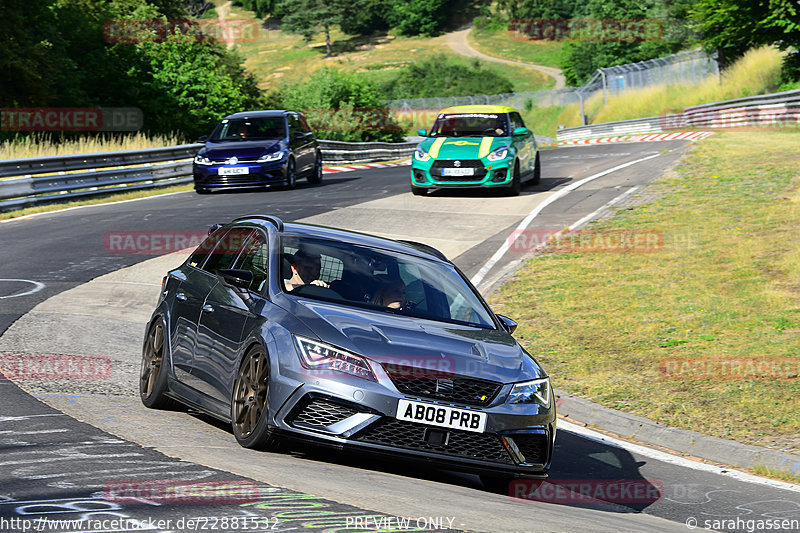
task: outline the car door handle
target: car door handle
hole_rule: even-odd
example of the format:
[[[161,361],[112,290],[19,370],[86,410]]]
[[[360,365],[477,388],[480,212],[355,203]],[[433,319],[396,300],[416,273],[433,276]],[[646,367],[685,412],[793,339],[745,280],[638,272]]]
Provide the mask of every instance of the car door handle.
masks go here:
[[[213,306],[207,304],[202,307],[203,312],[211,313],[215,311],[214,310]]]
[[[187,299],[186,295],[182,292],[178,292],[176,295],[176,299],[180,301],[186,301]]]

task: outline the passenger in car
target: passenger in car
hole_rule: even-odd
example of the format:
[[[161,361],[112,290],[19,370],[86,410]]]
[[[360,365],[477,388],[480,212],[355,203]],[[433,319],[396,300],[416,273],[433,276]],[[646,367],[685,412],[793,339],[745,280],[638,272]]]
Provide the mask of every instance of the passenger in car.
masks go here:
[[[286,256],[290,263],[291,276],[288,280],[284,280],[287,291],[291,291],[300,286],[308,284],[329,288],[329,284],[319,279],[321,268],[321,258],[319,254],[313,254],[301,249],[296,252],[292,255]]]
[[[394,309],[401,310],[405,308],[406,304],[406,287],[404,282],[398,278],[394,278],[380,284],[371,301],[373,304]]]

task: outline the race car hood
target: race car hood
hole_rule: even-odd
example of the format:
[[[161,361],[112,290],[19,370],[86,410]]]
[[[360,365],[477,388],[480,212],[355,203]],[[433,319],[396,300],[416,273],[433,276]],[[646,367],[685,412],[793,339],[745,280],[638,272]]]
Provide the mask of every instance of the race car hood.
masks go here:
[[[262,155],[276,151],[282,148],[282,141],[270,139],[268,140],[240,141],[234,141],[215,143],[207,142],[205,147],[200,151],[200,155],[207,157],[213,160],[220,159],[227,159],[234,156],[241,160],[246,159],[256,159]]]
[[[508,383],[528,380],[547,376],[539,364],[505,331],[472,327],[349,307],[313,300],[297,299],[296,316],[308,325],[322,341],[362,355],[387,367],[407,367],[468,376]]]
[[[509,137],[438,137],[436,138],[426,138],[420,145],[424,150],[430,154],[433,159],[453,160],[458,159],[480,159],[487,156],[492,151],[502,146],[512,146]]]

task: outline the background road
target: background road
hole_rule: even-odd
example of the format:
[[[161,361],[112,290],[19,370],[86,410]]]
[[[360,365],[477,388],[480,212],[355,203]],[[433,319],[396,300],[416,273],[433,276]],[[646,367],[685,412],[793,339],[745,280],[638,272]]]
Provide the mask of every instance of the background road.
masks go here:
[[[186,193],[125,203],[79,209],[0,224],[5,261],[0,264],[0,279],[25,279],[44,284],[42,291],[13,298],[33,285],[0,280],[2,302],[0,353],[19,354],[34,346],[48,353],[107,353],[114,357],[114,375],[99,383],[21,382],[41,399],[92,425],[77,423],[2,380],[2,439],[3,453],[0,471],[9,484],[0,491],[0,518],[19,515],[20,500],[51,498],[97,498],[104,482],[129,475],[150,479],[182,479],[180,472],[231,480],[231,473],[260,482],[265,491],[290,491],[272,507],[265,507],[270,513],[296,508],[297,500],[319,497],[324,509],[339,513],[337,505],[350,505],[342,513],[384,513],[408,516],[454,516],[453,528],[483,531],[642,531],[687,531],[683,523],[690,517],[800,518],[799,493],[751,483],[658,460],[562,430],[558,435],[552,479],[622,479],[659,488],[662,498],[657,502],[586,505],[521,501],[484,491],[474,476],[308,449],[286,454],[261,453],[239,448],[226,427],[191,413],[143,410],[134,393],[142,326],[136,320],[117,326],[153,303],[163,267],[153,282],[110,283],[107,292],[83,292],[83,284],[97,277],[151,259],[153,255],[108,253],[103,240],[108,231],[201,230],[245,213],[273,213],[288,221],[301,220],[390,235],[411,234],[418,240],[442,247],[469,276],[475,275],[521,221],[539,203],[570,184],[613,167],[651,155],[664,154],[590,182],[550,204],[532,221],[531,229],[560,229],[593,213],[616,198],[652,180],[677,159],[685,146],[677,141],[564,148],[543,152],[543,174],[540,186],[524,188],[521,198],[484,197],[476,193],[440,193],[420,199],[408,193],[408,168],[385,169],[326,176],[322,186],[261,193],[237,193],[202,196]],[[66,307],[79,294],[94,296],[107,312],[97,309],[96,318]],[[522,255],[511,250],[486,274],[484,287],[499,279]],[[156,505],[125,506],[118,512],[142,518]],[[188,508],[158,506],[160,516],[180,517]],[[154,467],[151,472],[139,471],[125,461],[144,461]],[[87,335],[107,320],[109,325],[100,335]],[[315,528],[285,520],[281,527]],[[229,508],[203,508],[202,512],[225,513]],[[11,324],[42,302],[40,307],[9,329]],[[146,271],[145,264],[118,273]]]

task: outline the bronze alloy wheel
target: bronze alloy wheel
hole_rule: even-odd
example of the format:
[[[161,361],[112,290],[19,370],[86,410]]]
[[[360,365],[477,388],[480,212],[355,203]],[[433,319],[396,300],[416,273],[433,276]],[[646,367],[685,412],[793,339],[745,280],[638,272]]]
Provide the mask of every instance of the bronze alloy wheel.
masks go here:
[[[139,387],[141,400],[147,407],[156,408],[165,408],[171,401],[164,395],[167,389],[166,378],[166,372],[163,372],[163,368],[165,349],[164,322],[159,318],[152,323],[144,345],[140,375]]]
[[[232,413],[234,433],[238,441],[256,440],[260,421],[266,406],[269,387],[269,362],[266,353],[258,347],[250,350],[243,360],[234,389]]]

